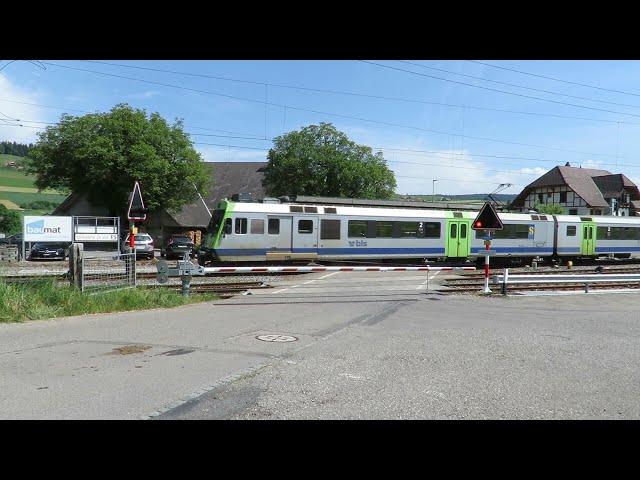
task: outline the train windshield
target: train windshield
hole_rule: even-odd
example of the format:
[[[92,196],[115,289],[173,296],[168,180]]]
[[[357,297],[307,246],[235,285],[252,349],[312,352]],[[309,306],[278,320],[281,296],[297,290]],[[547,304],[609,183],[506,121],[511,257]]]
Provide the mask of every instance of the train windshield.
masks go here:
[[[225,210],[223,209],[217,209],[213,211],[212,217],[209,224],[207,229],[207,233],[215,236],[218,232],[224,216]]]

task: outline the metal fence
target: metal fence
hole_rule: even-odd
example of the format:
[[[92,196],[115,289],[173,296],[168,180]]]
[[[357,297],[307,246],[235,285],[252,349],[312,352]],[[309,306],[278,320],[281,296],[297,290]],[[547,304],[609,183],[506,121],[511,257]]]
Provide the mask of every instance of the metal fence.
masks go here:
[[[135,253],[125,253],[107,257],[103,256],[98,257],[82,256],[81,269],[81,277],[80,284],[82,292],[93,293],[100,293],[134,287],[137,285],[136,272],[136,264]]]

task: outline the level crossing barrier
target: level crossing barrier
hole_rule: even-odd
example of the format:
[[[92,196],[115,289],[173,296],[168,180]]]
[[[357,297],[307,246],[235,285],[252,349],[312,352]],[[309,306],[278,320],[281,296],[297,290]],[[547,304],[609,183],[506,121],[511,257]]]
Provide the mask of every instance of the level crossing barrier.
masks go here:
[[[169,276],[178,276],[182,278],[182,294],[188,297],[191,279],[192,275],[203,276],[209,274],[270,273],[302,273],[325,272],[371,272],[422,271],[426,272],[435,271],[474,271],[477,267],[444,267],[422,266],[418,267],[380,266],[354,266],[350,267],[342,266],[256,266],[234,267],[206,267],[194,264],[185,258],[177,262],[176,267],[169,267],[168,263],[164,260],[159,261],[157,265],[157,279],[159,283],[166,283]]]
[[[595,283],[618,283],[623,282],[636,283],[640,282],[640,274],[549,274],[545,275],[533,274],[527,274],[509,275],[509,269],[505,269],[504,274],[500,275],[494,275],[491,282],[501,286],[501,293],[506,296],[508,285],[517,284],[557,284],[564,283],[583,284],[585,288],[585,293],[589,293],[589,285]]]

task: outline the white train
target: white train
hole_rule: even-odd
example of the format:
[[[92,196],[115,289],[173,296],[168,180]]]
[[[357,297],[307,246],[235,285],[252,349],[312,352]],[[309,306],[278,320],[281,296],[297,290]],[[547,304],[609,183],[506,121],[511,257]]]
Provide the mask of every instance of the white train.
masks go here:
[[[366,260],[389,261],[405,259],[421,259],[446,260],[477,259],[485,248],[483,231],[473,231],[471,225],[478,212],[396,208],[341,206],[280,203],[236,202],[222,200],[215,211],[199,252],[200,261],[243,262],[282,262],[298,260]],[[505,229],[495,232],[491,246],[497,256],[518,259],[534,257],[592,257],[607,255],[625,258],[640,256],[640,217],[588,216],[499,213]]]

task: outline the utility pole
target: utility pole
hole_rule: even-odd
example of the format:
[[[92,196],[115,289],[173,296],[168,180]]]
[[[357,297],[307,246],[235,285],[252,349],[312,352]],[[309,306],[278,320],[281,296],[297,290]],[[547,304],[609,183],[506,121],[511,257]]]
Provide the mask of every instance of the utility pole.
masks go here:
[[[433,179],[432,184],[432,201],[435,201],[435,182],[436,182],[440,179]]]

